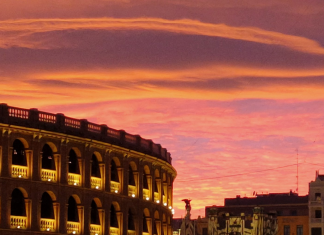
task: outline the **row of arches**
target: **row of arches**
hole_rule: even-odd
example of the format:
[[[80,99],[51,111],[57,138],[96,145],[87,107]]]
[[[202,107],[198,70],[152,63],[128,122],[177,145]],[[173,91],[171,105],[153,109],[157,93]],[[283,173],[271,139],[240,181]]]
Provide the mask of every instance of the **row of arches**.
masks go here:
[[[165,172],[161,173],[159,169],[152,171],[148,165],[144,165],[142,175],[139,175],[138,165],[134,161],[130,161],[128,165],[128,169],[124,169],[118,157],[112,157],[109,163],[109,169],[105,171],[105,164],[103,159],[99,152],[93,152],[91,156],[90,165],[90,179],[83,178],[85,163],[81,157],[81,152],[78,148],[72,147],[68,150],[67,163],[67,172],[61,172],[61,174],[67,174],[67,184],[77,186],[84,186],[88,183],[82,181],[90,181],[90,187],[94,189],[105,190],[105,181],[109,181],[109,186],[106,190],[114,193],[127,194],[131,197],[139,197],[141,194],[145,200],[152,200],[158,203],[162,203],[166,206],[171,206],[172,202],[172,177]],[[18,138],[13,141],[11,159],[11,176],[17,178],[31,178],[30,172],[32,153],[29,149],[27,141],[22,138]],[[61,156],[56,147],[52,142],[46,142],[42,147],[40,154],[40,172],[42,181],[54,182],[59,182],[62,177],[58,175],[60,164],[60,160]],[[123,193],[123,184],[127,184]],[[127,170],[127,179],[123,179],[126,175]]]
[[[85,228],[88,223],[90,230],[90,234],[99,235],[104,233],[105,216],[108,216],[109,234],[115,234],[120,235],[122,231],[123,223],[127,223],[127,234],[139,235],[139,231],[146,235],[165,235],[170,234],[168,230],[170,227],[170,217],[163,213],[161,218],[159,211],[156,210],[152,215],[149,209],[145,207],[142,212],[138,211],[133,207],[128,207],[127,216],[123,216],[121,207],[119,203],[115,201],[112,202],[108,210],[104,208],[99,198],[93,198],[91,201],[89,213],[90,212],[89,221],[84,221],[83,216],[84,212],[82,203],[78,195],[74,194],[68,197],[66,213],[66,233],[71,234],[83,234],[83,227]],[[10,229],[28,229],[31,215],[35,216],[35,213],[31,213],[31,202],[29,202],[27,192],[22,188],[16,188],[11,192],[10,213]],[[43,192],[40,200],[39,231],[56,232],[60,226],[58,217],[63,215],[63,213],[59,211],[58,203],[55,194],[49,191],[47,192]]]

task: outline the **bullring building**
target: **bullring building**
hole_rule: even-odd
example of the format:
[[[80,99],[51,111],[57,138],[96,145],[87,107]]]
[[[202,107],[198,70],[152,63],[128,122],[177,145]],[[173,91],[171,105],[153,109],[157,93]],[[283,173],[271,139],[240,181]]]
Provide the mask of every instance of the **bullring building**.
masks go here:
[[[172,192],[173,182],[176,176],[176,172],[172,165],[170,154],[167,150],[149,140],[107,126],[91,123],[84,119],[80,120],[67,117],[62,114],[55,114],[42,112],[35,109],[21,109],[0,103],[0,234],[82,234],[101,235],[105,234],[118,235],[171,235],[172,205]]]

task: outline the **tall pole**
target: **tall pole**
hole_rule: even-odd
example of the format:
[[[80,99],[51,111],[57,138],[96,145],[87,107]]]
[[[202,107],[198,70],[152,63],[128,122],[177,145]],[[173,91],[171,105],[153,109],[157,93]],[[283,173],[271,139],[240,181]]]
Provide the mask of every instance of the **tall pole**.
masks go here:
[[[297,155],[297,189],[296,190],[298,195],[298,185],[299,181],[298,183],[298,179],[299,171],[298,173],[299,168],[298,170],[299,166],[299,161],[298,157],[299,159],[298,152],[298,148],[296,149]]]

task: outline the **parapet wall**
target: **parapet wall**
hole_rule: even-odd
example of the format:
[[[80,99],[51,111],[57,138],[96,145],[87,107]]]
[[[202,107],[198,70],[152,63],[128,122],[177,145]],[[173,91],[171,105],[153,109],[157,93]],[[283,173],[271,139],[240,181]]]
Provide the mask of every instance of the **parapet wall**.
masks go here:
[[[85,119],[76,119],[67,117],[63,114],[55,114],[43,112],[36,109],[25,109],[9,106],[6,104],[0,104],[0,122],[6,124],[14,125],[56,132],[91,139],[108,143],[153,156],[165,161],[170,164],[172,164],[172,159],[169,152],[159,144],[155,144],[152,140],[145,139],[138,135],[134,135],[126,132],[123,130],[116,130],[104,124],[101,125],[89,122]]]

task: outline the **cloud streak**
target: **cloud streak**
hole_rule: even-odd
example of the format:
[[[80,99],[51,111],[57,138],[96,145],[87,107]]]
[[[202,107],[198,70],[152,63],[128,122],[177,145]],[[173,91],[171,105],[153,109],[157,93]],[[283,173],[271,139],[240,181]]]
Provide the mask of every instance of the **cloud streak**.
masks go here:
[[[199,35],[211,37],[221,37],[230,39],[254,42],[263,44],[281,46],[286,47],[292,50],[300,51],[306,53],[324,55],[324,48],[317,42],[303,37],[284,34],[251,27],[234,27],[223,24],[212,24],[188,19],[170,20],[155,18],[122,19],[110,18],[88,18],[86,19],[33,19],[11,20],[0,21],[0,31],[6,36],[0,38],[0,47],[7,48],[15,46],[31,48],[43,48],[47,49],[53,47],[50,43],[46,43],[47,40],[34,41],[28,40],[32,35],[38,33],[46,33],[55,31],[78,30],[90,29],[91,30],[152,30],[163,31],[180,34]]]

